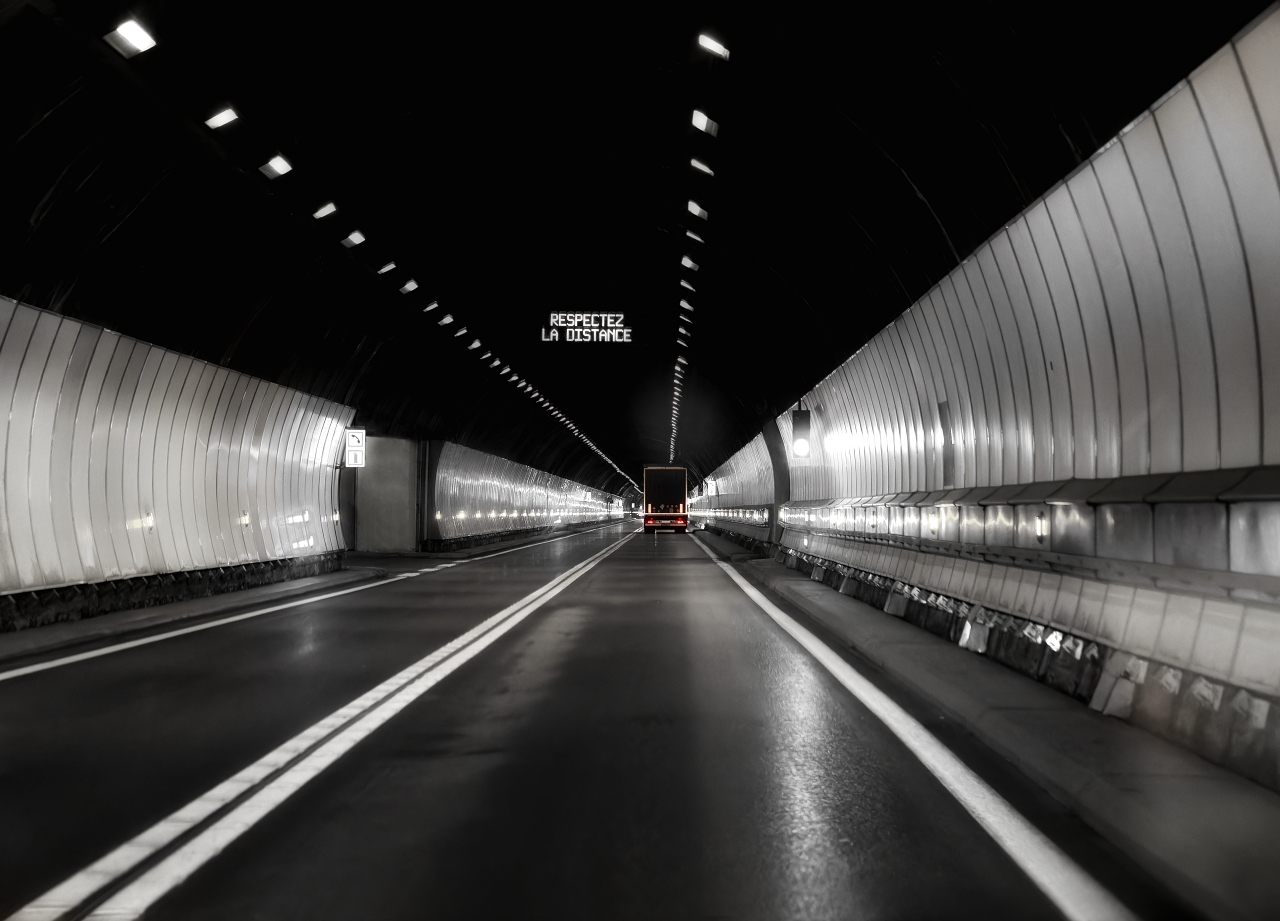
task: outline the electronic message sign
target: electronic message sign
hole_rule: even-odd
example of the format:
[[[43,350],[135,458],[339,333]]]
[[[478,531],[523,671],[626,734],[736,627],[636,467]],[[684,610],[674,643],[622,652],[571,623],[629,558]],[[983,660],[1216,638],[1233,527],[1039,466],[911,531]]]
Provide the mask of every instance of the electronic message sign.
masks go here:
[[[550,314],[549,325],[542,328],[542,342],[571,342],[584,343],[593,342],[616,343],[632,343],[632,328],[626,325],[624,313],[577,313],[555,312]]]

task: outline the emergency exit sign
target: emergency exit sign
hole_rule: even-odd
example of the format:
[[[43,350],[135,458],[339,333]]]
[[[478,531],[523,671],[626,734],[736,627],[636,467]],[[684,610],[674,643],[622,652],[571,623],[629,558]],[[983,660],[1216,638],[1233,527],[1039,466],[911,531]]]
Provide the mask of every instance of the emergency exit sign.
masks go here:
[[[366,433],[365,429],[350,428],[345,430],[345,466],[349,468],[361,468],[365,466],[366,450]]]

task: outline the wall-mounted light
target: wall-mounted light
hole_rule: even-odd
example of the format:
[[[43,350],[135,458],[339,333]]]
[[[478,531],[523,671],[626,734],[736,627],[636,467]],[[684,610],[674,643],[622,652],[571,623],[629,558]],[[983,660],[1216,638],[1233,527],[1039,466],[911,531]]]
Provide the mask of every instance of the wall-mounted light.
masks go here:
[[[1043,543],[1049,531],[1048,522],[1044,513],[1038,513],[1036,519],[1036,537],[1038,542]]]
[[[797,457],[807,457],[810,453],[810,410],[796,410],[791,413],[792,433],[792,446],[793,454]]]

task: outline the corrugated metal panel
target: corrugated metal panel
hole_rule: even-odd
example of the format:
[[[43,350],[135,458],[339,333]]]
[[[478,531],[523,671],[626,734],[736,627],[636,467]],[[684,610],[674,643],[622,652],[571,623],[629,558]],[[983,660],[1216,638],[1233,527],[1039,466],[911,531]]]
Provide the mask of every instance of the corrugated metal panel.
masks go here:
[[[985,244],[923,298],[805,396],[816,433],[810,458],[790,458],[793,501],[869,497],[912,491],[1238,467],[1280,461],[1280,364],[1267,360],[1280,341],[1280,183],[1266,145],[1280,143],[1280,13],[1273,13],[1232,47],[1217,54],[1155,108]],[[954,437],[954,483],[944,482],[943,447]],[[938,403],[949,407],[952,433],[943,432]],[[724,476],[739,477],[737,459],[723,466]],[[790,445],[788,413],[778,425]],[[739,455],[743,462],[757,450],[749,445]]]
[[[0,403],[8,412],[0,431],[0,455],[4,460],[3,487],[0,491],[0,592],[20,591],[81,582],[317,553],[343,546],[333,516],[336,510],[335,462],[353,410],[0,298]],[[297,530],[291,542],[283,545],[269,533],[277,521]],[[273,473],[290,482],[290,491],[264,489]]]
[[[433,504],[441,539],[451,540],[501,532],[599,520],[623,514],[620,500],[608,494],[527,466],[452,443],[444,443],[436,466]]]

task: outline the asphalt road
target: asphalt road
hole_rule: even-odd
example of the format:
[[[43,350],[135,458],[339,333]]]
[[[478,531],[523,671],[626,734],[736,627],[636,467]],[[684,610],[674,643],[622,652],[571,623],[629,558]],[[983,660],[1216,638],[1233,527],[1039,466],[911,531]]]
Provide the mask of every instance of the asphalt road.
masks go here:
[[[146,918],[207,919],[630,918],[1060,918],[1055,906],[889,729],[753,603],[687,535],[634,535],[526,618],[396,713],[150,905]],[[0,682],[0,918],[7,916],[386,679],[620,539],[629,523],[438,570],[343,596]],[[850,655],[841,653],[920,720],[1062,849],[1141,915],[1172,918],[1182,910],[1137,870],[1008,768]],[[392,563],[405,570],[433,564],[405,557]]]

